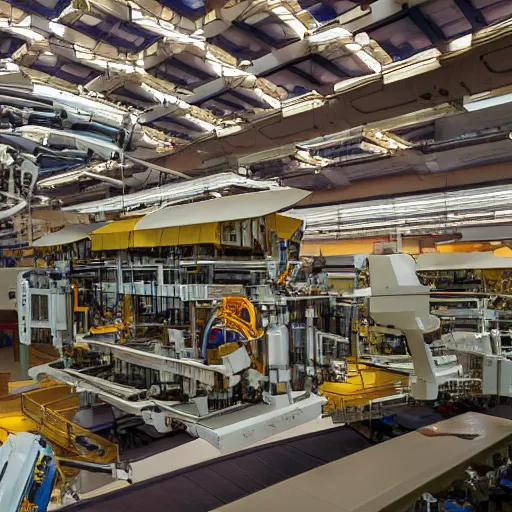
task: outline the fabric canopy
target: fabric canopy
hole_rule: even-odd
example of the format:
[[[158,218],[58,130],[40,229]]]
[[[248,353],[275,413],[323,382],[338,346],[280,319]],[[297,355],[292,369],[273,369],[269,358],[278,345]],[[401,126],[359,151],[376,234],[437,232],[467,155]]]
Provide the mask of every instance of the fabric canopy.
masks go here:
[[[106,222],[99,222],[101,223],[68,225],[56,232],[44,236],[33,242],[32,247],[50,247],[70,244],[90,237],[92,232],[106,224]]]
[[[220,236],[218,228],[218,223],[205,223],[200,225],[188,226],[179,226],[166,228],[137,231],[134,232],[134,241],[133,246],[138,248],[192,245],[211,244],[220,244]]]
[[[223,197],[200,202],[168,207],[149,214],[139,221],[135,227],[135,231],[176,227],[181,227],[199,224],[229,221],[262,217],[290,207],[310,195],[310,192],[298,189],[288,188],[278,189]]]
[[[291,239],[292,237],[302,225],[302,219],[298,219],[293,217],[285,216],[287,215],[275,214],[275,227],[278,238],[281,238],[287,240]]]

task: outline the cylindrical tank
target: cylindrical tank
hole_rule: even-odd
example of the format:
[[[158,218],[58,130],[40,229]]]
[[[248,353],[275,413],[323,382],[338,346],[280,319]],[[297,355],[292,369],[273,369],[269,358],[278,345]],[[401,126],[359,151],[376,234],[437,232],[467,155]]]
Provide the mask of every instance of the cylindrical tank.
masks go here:
[[[268,351],[268,367],[289,367],[290,356],[289,351],[289,335],[286,325],[280,324],[275,324],[267,331]]]

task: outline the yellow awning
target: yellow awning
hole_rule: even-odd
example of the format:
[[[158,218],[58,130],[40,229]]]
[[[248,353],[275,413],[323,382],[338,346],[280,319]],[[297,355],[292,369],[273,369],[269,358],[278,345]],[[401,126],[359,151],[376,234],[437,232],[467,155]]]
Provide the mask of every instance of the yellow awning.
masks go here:
[[[92,251],[124,250],[130,248],[142,248],[210,244],[220,244],[220,222],[215,222],[142,230],[134,230],[141,217],[136,217],[112,222],[96,230],[91,234],[92,246]],[[269,228],[276,230],[278,237],[289,240],[300,227],[302,220],[278,214],[267,215],[267,224]]]
[[[3,250],[3,253],[4,257],[30,257],[34,255],[34,249],[30,248],[28,249],[7,249]]]
[[[113,250],[123,250],[133,247],[133,239],[134,227],[141,218],[142,217],[135,217],[112,222],[96,230],[91,234],[92,246],[92,251]]]
[[[487,242],[458,242],[442,244],[437,244],[436,248],[439,253],[447,253],[470,252],[485,252],[492,251],[496,248],[496,244],[492,242]],[[500,245],[498,242],[498,248]]]
[[[302,225],[302,220],[284,215],[276,214],[276,225],[277,237],[287,240],[291,239],[292,237]]]
[[[494,250],[494,255],[497,257],[512,257],[512,249],[511,249],[508,247],[501,247],[501,248]]]
[[[268,230],[275,230],[278,238],[282,239],[289,240],[300,227],[302,223],[302,220],[284,215],[280,214],[271,214],[266,216],[266,222]]]
[[[133,247],[159,247],[207,244],[217,244],[220,242],[219,235],[219,223],[207,223],[189,226],[143,230],[134,232]]]

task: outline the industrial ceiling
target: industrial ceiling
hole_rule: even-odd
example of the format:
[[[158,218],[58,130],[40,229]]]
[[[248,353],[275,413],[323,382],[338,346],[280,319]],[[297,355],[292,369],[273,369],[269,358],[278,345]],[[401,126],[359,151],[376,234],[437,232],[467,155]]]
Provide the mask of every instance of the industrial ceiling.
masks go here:
[[[465,174],[453,181],[462,186],[509,179],[508,167],[496,168],[511,160],[512,145],[512,2],[508,0],[380,0],[372,1],[346,0],[218,1],[187,0],[0,0],[0,217],[8,224],[14,215],[58,205],[69,212],[105,215],[104,211],[119,214],[216,194],[291,186],[312,190],[309,206],[393,194],[381,181],[400,178],[402,193],[447,188],[453,173]],[[488,179],[471,169],[491,164],[495,166]]]

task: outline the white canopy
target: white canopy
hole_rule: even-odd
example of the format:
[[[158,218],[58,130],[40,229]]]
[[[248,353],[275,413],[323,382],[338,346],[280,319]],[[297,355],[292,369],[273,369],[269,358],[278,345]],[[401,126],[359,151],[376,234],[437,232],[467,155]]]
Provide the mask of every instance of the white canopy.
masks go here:
[[[90,234],[95,230],[105,225],[107,222],[98,222],[100,223],[86,224],[80,224],[68,225],[56,232],[48,234],[33,242],[32,247],[49,247],[70,244],[89,237]]]
[[[167,207],[147,215],[137,223],[134,230],[143,230],[192,225],[213,222],[219,222],[260,217],[288,208],[310,195],[310,192],[299,189],[289,188],[282,188],[273,190],[228,196],[196,203]]]
[[[416,270],[421,271],[448,270],[469,270],[473,269],[477,270],[490,269],[508,269],[512,268],[512,258],[494,256],[493,252],[470,252],[468,253],[426,253],[418,256]]]

